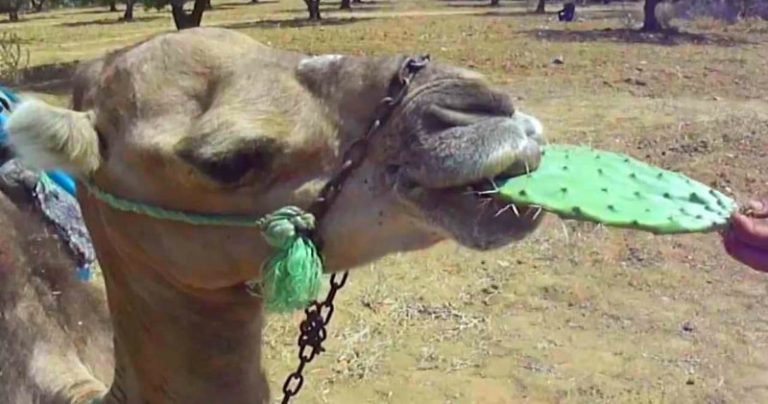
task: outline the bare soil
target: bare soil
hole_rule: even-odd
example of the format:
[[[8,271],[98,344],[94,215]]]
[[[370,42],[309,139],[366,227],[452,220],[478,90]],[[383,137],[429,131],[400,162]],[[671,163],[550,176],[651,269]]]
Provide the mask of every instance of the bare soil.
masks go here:
[[[737,264],[723,254],[717,235],[657,236],[549,218],[539,233],[524,242],[494,252],[476,253],[447,242],[423,252],[392,256],[354,272],[340,296],[324,354],[307,369],[307,381],[297,403],[676,403],[768,403],[768,278]],[[365,54],[426,52],[436,60],[475,68],[485,73],[516,97],[518,107],[541,118],[550,141],[585,144],[625,153],[682,172],[740,198],[768,193],[768,24],[748,20],[729,27],[712,21],[679,22],[681,34],[641,34],[627,27],[626,16],[641,16],[638,3],[580,7],[582,20],[564,26],[551,14],[535,16],[525,2],[503,2],[501,7],[487,7],[483,1],[369,1],[350,12],[338,11],[338,3],[324,2],[324,23],[307,24],[302,1],[286,0],[251,5],[245,0],[238,3],[214,2],[214,10],[205,13],[204,25],[232,27],[273,45],[311,53],[334,52]],[[23,22],[3,24],[2,29],[16,31],[28,42],[34,66],[63,63],[88,57],[173,28],[169,13],[137,9],[135,23],[116,22],[120,14],[91,9],[26,15]],[[296,364],[297,317],[270,317],[266,332],[266,360],[277,399],[283,379]],[[63,90],[54,86],[36,90],[49,99],[62,99]]]

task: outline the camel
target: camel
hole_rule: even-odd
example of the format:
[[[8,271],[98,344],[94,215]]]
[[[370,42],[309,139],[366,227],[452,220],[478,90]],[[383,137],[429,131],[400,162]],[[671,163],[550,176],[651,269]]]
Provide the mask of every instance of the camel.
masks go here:
[[[220,28],[197,28],[161,34],[82,64],[73,77],[72,108],[57,107],[26,97],[11,114],[5,127],[11,148],[21,161],[36,169],[64,168],[78,180],[77,199],[103,273],[103,283],[58,282],[67,300],[40,301],[44,280],[61,274],[32,274],[29,265],[11,265],[15,291],[26,291],[28,296],[3,297],[4,320],[13,333],[3,337],[16,371],[0,373],[0,401],[55,403],[268,403],[271,397],[260,357],[265,302],[245,292],[243,283],[261,277],[261,265],[273,251],[257,229],[248,227],[200,226],[118,210],[81,185],[87,183],[113,195],[175,211],[262,216],[288,205],[306,209],[339,169],[345,150],[365,133],[407,56],[308,55],[269,47],[243,34]],[[371,139],[362,163],[347,178],[339,194],[316,224],[326,273],[350,270],[395,252],[421,250],[450,239],[470,249],[487,250],[509,245],[533,233],[544,218],[534,206],[518,206],[514,213],[501,202],[482,197],[495,178],[516,176],[537,168],[544,139],[542,125],[535,117],[515,110],[509,96],[475,71],[433,61],[414,74],[406,95]]]

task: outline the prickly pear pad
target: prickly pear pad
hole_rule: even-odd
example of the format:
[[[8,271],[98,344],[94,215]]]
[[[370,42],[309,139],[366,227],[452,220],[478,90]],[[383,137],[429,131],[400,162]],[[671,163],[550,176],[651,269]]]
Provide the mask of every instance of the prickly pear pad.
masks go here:
[[[533,172],[497,183],[499,188],[496,197],[515,204],[535,205],[564,218],[596,222],[609,226],[637,229],[659,234],[669,234],[714,231],[726,226],[733,211],[737,209],[735,201],[720,192],[681,174],[658,168],[624,155],[580,146],[562,145],[546,145],[539,167]]]

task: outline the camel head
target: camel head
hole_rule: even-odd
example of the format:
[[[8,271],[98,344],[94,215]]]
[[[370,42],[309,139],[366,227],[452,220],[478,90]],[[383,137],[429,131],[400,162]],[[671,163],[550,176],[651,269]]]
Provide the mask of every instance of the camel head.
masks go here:
[[[269,48],[240,33],[214,28],[199,28],[164,34],[83,65],[75,76],[74,109],[54,107],[35,100],[23,102],[6,123],[11,144],[22,158],[41,169],[64,168],[80,179],[116,196],[169,209],[196,213],[264,215],[289,204],[307,208],[342,163],[342,155],[354,140],[364,135],[406,58],[402,56],[369,57],[338,55],[311,56]],[[329,271],[347,270],[393,252],[422,249],[449,238],[469,248],[485,250],[510,244],[533,231],[543,217],[524,205],[504,212],[504,204],[476,195],[493,187],[493,180],[522,174],[537,167],[543,127],[536,118],[515,110],[509,97],[476,72],[432,61],[414,76],[405,97],[371,140],[365,160],[344,183],[339,196],[319,222],[317,231],[324,242],[322,252]],[[271,251],[256,229],[244,227],[196,226],[117,211],[79,186],[79,200],[107,281],[114,317],[131,318],[189,305],[189,295],[215,302],[243,302],[238,284],[260,276],[260,267]],[[178,337],[166,355],[186,349],[185,355],[202,355],[199,345],[212,343],[199,333],[213,308],[197,308],[184,323],[166,325]],[[139,378],[172,380],[185,375],[178,370],[190,359],[136,360],[148,350],[124,349]],[[127,346],[143,344],[133,329],[118,321],[115,329]],[[227,354],[241,366],[243,353],[232,348],[259,342],[245,338],[228,346]],[[234,323],[253,315],[254,306],[244,303],[249,309],[230,318]],[[195,390],[198,397],[210,397],[212,385]],[[199,320],[200,324],[193,334],[180,331]],[[193,389],[188,381],[164,389]],[[223,359],[218,355],[216,377],[221,377]],[[240,370],[232,379],[255,374]]]
[[[93,80],[75,98],[85,99],[80,112],[52,108],[35,101],[23,104],[8,126],[18,152],[40,167],[58,166],[94,179],[97,185],[117,195],[174,209],[216,213],[265,213],[286,203],[303,205],[340,164],[340,156],[353,139],[364,134],[405,57],[307,56],[274,52],[235,34],[240,54],[232,55],[214,47],[222,32],[207,38],[200,32],[162,36],[83,67]],[[494,179],[517,175],[536,168],[543,128],[536,118],[515,110],[508,95],[490,85],[476,72],[432,62],[416,75],[406,97],[373,140],[365,164],[345,183],[343,193],[319,226],[326,242],[324,255],[332,270],[344,269],[375,259],[388,252],[420,248],[444,239],[453,239],[470,248],[487,249],[502,246],[529,233],[539,221],[526,207],[500,214],[505,205],[472,193],[490,189]],[[152,228],[155,235],[130,233],[136,241],[121,239],[120,244],[135,245],[149,256],[164,256],[175,266],[211,268],[244,262],[241,274],[253,275],[252,253],[239,254],[237,245],[252,245],[258,236],[236,229],[194,228],[103,211],[102,217],[120,216],[137,227],[140,222]],[[196,35],[195,44],[184,39]]]

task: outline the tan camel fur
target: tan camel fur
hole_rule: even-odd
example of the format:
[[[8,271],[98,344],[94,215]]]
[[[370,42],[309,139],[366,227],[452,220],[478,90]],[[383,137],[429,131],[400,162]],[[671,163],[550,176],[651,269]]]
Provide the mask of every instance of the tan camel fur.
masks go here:
[[[35,168],[61,167],[113,194],[170,209],[207,213],[264,215],[288,204],[306,208],[338,167],[345,147],[364,133],[405,56],[364,57],[336,55],[310,56],[268,47],[238,32],[215,28],[199,28],[163,34],[82,65],[74,78],[73,109],[59,108],[28,99],[10,116],[7,128],[14,151]],[[20,370],[13,376],[0,373],[0,402],[13,402],[21,390],[33,391],[40,403],[78,403],[102,395],[105,403],[268,403],[270,394],[260,358],[263,317],[262,301],[246,293],[242,282],[260,277],[260,266],[272,252],[257,229],[190,225],[117,211],[91,195],[82,185],[77,195],[103,271],[108,306],[98,304],[99,285],[77,288],[92,290],[96,304],[83,305],[88,294],[80,292],[79,310],[90,310],[95,318],[111,318],[111,327],[92,327],[81,338],[63,321],[65,306],[38,310],[35,319],[16,312],[10,320],[27,341],[18,345]],[[404,101],[373,141],[365,162],[356,170],[318,227],[328,271],[348,270],[394,252],[420,250],[451,239],[468,248],[484,250],[505,246],[528,235],[542,221],[533,208],[518,207],[519,217],[494,200],[480,198],[466,189],[485,189],[493,177],[518,175],[537,166],[543,128],[537,119],[514,110],[510,98],[475,72],[434,61],[417,74]],[[101,343],[113,333],[113,345]],[[19,285],[30,276],[17,274]],[[24,306],[20,297],[14,307]]]

